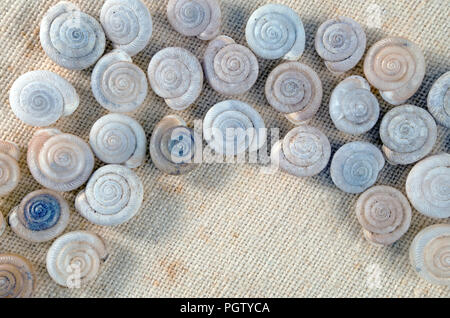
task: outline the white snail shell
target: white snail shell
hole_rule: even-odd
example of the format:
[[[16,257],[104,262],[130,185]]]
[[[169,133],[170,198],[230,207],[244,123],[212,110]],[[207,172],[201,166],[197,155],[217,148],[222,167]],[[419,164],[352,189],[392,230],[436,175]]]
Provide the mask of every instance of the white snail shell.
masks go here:
[[[395,242],[406,233],[409,228],[411,223],[412,213],[410,205],[406,197],[397,189],[387,186],[374,186],[364,192],[357,201],[356,206],[356,214],[359,221],[363,228],[366,239],[376,244],[389,245]]]
[[[450,154],[446,153],[431,156],[418,162],[412,169],[409,174],[406,181],[406,192],[411,203],[419,212],[427,216],[435,218],[450,218]]]
[[[70,210],[67,202],[61,195],[51,190],[43,189],[31,193],[24,197],[19,206],[15,207],[8,216],[8,223],[15,234],[24,239],[33,242],[45,242],[53,239],[59,236],[65,229],[69,223],[70,215]]]
[[[417,274],[429,282],[433,284],[450,286],[450,224],[438,224],[427,227],[419,232],[414,239],[410,247],[410,262]]]
[[[420,86],[424,77],[426,67],[424,57],[419,47],[410,41],[402,38],[394,37],[389,37],[376,42],[368,51],[364,63],[364,72],[368,81],[379,90],[384,100],[391,104],[396,105],[402,104],[416,92]]]
[[[3,141],[0,140],[0,196],[8,194],[16,188],[20,180],[20,169],[18,163],[19,158],[20,160],[20,151],[18,147],[15,143]]]
[[[380,111],[378,100],[371,92],[369,83],[362,76],[350,76],[339,83],[333,91],[331,95],[329,106],[330,115],[337,129],[343,132],[354,135],[362,134],[373,128],[378,120]]]
[[[289,62],[278,65],[268,76],[265,87],[265,95],[270,105],[280,112],[285,113],[288,120],[295,124],[301,124],[312,118],[317,112],[321,104],[323,93],[321,80],[315,71],[308,66],[299,62]]]
[[[84,13],[75,5],[67,1],[62,1],[49,9],[42,20],[40,27],[40,39],[42,47],[48,56],[57,64],[68,69],[75,70],[82,70],[87,68],[96,63],[99,58],[103,55],[106,44],[106,38],[102,26],[91,16]]]
[[[235,100],[226,100],[215,105],[208,111],[204,119],[203,126],[203,133],[205,139],[213,150],[219,154],[236,155],[240,154],[248,150],[253,153],[258,150],[265,144],[267,134],[264,122],[259,113],[249,105],[243,102]]]
[[[170,47],[162,50],[155,54],[151,60],[148,69],[148,74],[151,86],[154,92],[159,96],[163,98],[169,107],[175,110],[184,110],[194,103],[201,93],[203,86],[203,73],[201,65],[197,58],[191,53],[185,49],[177,47]]]
[[[35,132],[28,146],[27,160],[30,171],[36,181],[46,188],[59,192],[63,192],[75,190],[86,182],[93,171],[95,160],[91,149],[87,143],[79,137],[69,134],[65,134],[56,129],[42,129]]]
[[[313,176],[319,174],[328,164],[331,154],[331,147],[328,138],[318,129],[314,127],[305,125],[294,128],[286,135],[282,141],[278,141],[273,147],[271,153],[272,160],[279,164],[280,168],[290,174],[301,177]]]
[[[361,193],[373,185],[376,181],[381,170],[383,169],[385,162],[382,152],[378,148],[371,143],[357,141],[348,143],[338,149],[333,158],[331,163],[330,174],[333,181],[336,186],[343,191],[349,193]]]
[[[215,37],[220,33],[221,21],[221,11],[219,3],[215,0],[169,0],[167,8],[167,14],[169,22],[176,31],[186,36],[196,36],[202,40],[210,40]]]
[[[239,95],[243,94],[251,89],[257,80],[259,72],[259,67],[258,62],[254,54],[246,47],[235,43],[232,38],[223,35],[211,40],[206,49],[203,60],[203,66],[206,78],[208,82],[213,89],[221,94],[228,96]]]
[[[19,255],[10,253],[6,253],[4,254],[0,254],[0,298],[31,298],[35,289],[36,281],[36,274],[31,263],[25,258]]]
[[[46,262],[47,271],[52,279],[58,284],[65,287],[72,287],[78,285],[75,280],[79,279],[80,287],[85,285],[96,278],[100,270],[100,266],[108,258],[108,252],[104,242],[101,237],[93,233],[85,231],[75,231],[63,235],[56,240],[51,246],[47,253]]]
[[[71,115],[79,106],[79,97],[74,87],[66,80],[60,76],[52,72],[48,71],[39,70],[26,73],[18,78],[14,83],[10,91],[9,99],[12,110],[17,117],[28,125],[39,127],[48,126],[54,123],[62,117]]]
[[[326,67],[333,73],[339,74],[347,71],[355,67],[362,57],[365,51],[366,45],[366,35],[360,24],[348,17],[339,17],[337,18],[328,20],[321,25],[318,30],[315,39],[315,48],[317,52],[325,61]]]
[[[86,189],[81,191],[77,196],[75,202],[75,207],[80,214],[94,224],[106,226],[113,226],[122,224],[128,221],[137,214],[141,206],[143,199],[143,185],[139,177],[130,169],[124,166],[116,165],[107,165],[97,170],[92,176],[87,184]]]
[[[428,96],[428,108],[431,114],[433,115],[437,122],[447,128],[450,128],[450,72],[447,72],[440,77],[432,86]]]
[[[201,141],[197,141],[194,133],[192,129],[188,128],[185,122],[181,117],[174,115],[170,115],[163,118],[154,129],[151,139],[150,146],[150,152],[152,160],[156,167],[167,174],[176,175],[186,174],[190,172],[199,165],[195,162],[195,158],[196,152]]]
[[[419,107],[411,105],[401,105],[393,108],[383,117],[380,128],[380,136],[383,143],[382,149],[390,163],[405,165],[413,163],[423,158],[430,153],[437,139],[437,129],[436,124],[432,116],[425,110]]]
[[[142,51],[148,44],[152,35],[153,27],[151,14],[145,4],[140,0],[106,0],[101,10],[100,17],[101,23],[106,35],[113,43],[113,47],[124,51],[132,57]]]
[[[113,112],[129,112],[133,111],[143,104],[148,92],[148,85],[145,73],[137,65],[133,64],[130,56],[122,50],[115,50],[101,58],[96,65],[93,71],[91,79],[91,86],[94,96],[101,106]]]
[[[289,7],[279,4],[267,4],[254,11],[248,20],[245,32],[248,45],[253,51],[257,55],[262,58],[269,59],[277,59],[282,58],[288,60],[298,60],[304,52],[305,46],[305,33],[302,21],[297,13]]]

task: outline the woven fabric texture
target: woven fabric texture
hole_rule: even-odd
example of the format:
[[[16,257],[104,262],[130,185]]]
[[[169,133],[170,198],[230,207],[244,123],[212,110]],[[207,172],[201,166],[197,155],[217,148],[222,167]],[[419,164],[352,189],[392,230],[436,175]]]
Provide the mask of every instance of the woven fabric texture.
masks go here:
[[[52,243],[33,244],[20,239],[8,228],[0,240],[0,252],[13,252],[25,256],[34,264],[38,277],[36,297],[351,297],[450,297],[449,287],[433,286],[420,279],[409,265],[408,250],[414,236],[427,225],[443,222],[425,217],[414,210],[411,228],[398,242],[386,248],[368,244],[353,211],[358,196],[343,193],[332,184],[328,167],[316,177],[298,178],[282,173],[268,175],[261,172],[261,166],[254,164],[205,164],[187,176],[168,176],[156,170],[148,155],[145,164],[136,170],[145,185],[145,199],[140,214],[126,224],[111,228],[96,226],[83,219],[75,210],[73,204],[77,191],[63,194],[71,205],[71,222],[66,232],[80,229],[93,231],[101,235],[108,244],[110,256],[97,279],[84,288],[72,290],[56,286],[47,273],[45,263],[46,252]],[[362,140],[381,146],[378,130],[379,124],[368,133],[356,137],[342,134],[334,126],[327,111],[331,90],[347,75],[363,75],[362,61],[352,70],[341,76],[332,75],[314,50],[314,37],[319,25],[326,20],[339,15],[351,17],[362,24],[367,34],[368,47],[386,36],[403,36],[418,44],[423,50],[428,66],[421,89],[407,102],[426,108],[426,96],[433,82],[450,68],[448,47],[450,6],[448,1],[432,0],[390,1],[343,0],[339,1],[287,0],[274,2],[286,4],[298,12],[304,24],[306,33],[306,50],[300,61],[312,67],[323,81],[324,95],[322,106],[311,124],[322,130],[329,138],[334,152],[347,141]],[[26,162],[27,145],[35,129],[24,124],[11,111],[8,98],[9,91],[16,78],[28,71],[42,69],[58,73],[74,85],[81,98],[81,105],[73,115],[59,120],[55,126],[64,132],[75,134],[87,141],[90,129],[96,120],[108,113],[94,99],[90,86],[91,68],[84,71],[69,71],[58,66],[45,55],[39,40],[39,25],[43,15],[57,0],[2,0],[0,22],[2,47],[0,53],[1,139],[17,142],[22,152],[20,163],[22,177],[19,187],[10,195],[0,198],[1,213],[5,216],[27,193],[40,188],[29,172]],[[166,14],[167,0],[159,1],[144,0],[153,17],[154,31],[150,45],[133,59],[146,72],[151,56],[167,46],[184,47],[201,59],[208,43],[192,37],[188,38],[177,33],[168,22]],[[284,117],[269,106],[264,95],[264,85],[269,72],[282,61],[259,60],[260,76],[253,89],[238,98],[259,110],[268,128],[279,127],[282,137],[293,127]],[[268,1],[252,0],[219,0],[223,16],[222,33],[245,45],[245,25],[251,13]],[[150,92],[144,105],[131,115],[141,123],[149,139],[156,124],[166,115],[173,113],[161,98]],[[191,126],[195,119],[202,119],[211,106],[227,98],[214,92],[206,83],[202,94],[193,107],[179,113]],[[404,192],[405,179],[412,166],[394,166],[387,164],[376,183],[392,186]],[[438,139],[432,153],[450,152],[450,130],[438,127]],[[73,0],[82,10],[98,19],[103,0]],[[374,89],[384,115],[391,108]],[[97,160],[97,168],[103,165]]]

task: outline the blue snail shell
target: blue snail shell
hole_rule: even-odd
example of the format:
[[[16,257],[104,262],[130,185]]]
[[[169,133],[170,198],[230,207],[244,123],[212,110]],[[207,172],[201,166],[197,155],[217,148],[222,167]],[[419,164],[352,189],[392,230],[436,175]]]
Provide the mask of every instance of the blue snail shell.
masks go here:
[[[57,223],[60,218],[61,212],[61,207],[58,201],[54,196],[47,194],[41,194],[43,195],[38,195],[32,198],[25,204],[24,209],[24,218],[29,229],[35,231],[39,231],[46,230],[52,227]]]

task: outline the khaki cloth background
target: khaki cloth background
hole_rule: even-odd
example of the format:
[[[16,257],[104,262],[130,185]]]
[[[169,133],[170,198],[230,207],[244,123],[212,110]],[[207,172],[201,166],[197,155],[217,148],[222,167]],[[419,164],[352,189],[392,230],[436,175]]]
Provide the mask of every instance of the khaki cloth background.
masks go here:
[[[76,192],[64,194],[72,206],[71,221],[67,231],[82,229],[98,232],[108,243],[111,254],[96,281],[83,289],[71,290],[59,287],[48,276],[45,266],[45,255],[51,243],[33,244],[20,239],[8,229],[0,240],[0,252],[15,252],[27,257],[35,266],[38,277],[36,296],[41,297],[235,297],[328,297],[354,296],[399,297],[450,297],[448,287],[433,286],[420,279],[409,266],[408,249],[415,234],[424,227],[441,221],[429,219],[415,211],[409,232],[391,247],[377,247],[366,242],[354,213],[354,205],[358,196],[343,193],[334,186],[329,176],[329,166],[316,177],[301,179],[282,173],[266,176],[257,165],[207,164],[187,176],[174,177],[164,175],[155,169],[148,156],[147,162],[136,171],[145,185],[145,200],[140,214],[127,224],[112,228],[99,227],[88,223],[72,208]],[[378,132],[379,124],[367,134],[354,137],[339,132],[333,125],[328,112],[328,104],[331,91],[346,75],[363,75],[361,61],[356,68],[339,77],[329,73],[314,49],[314,37],[319,25],[327,19],[340,15],[352,17],[362,24],[367,33],[368,47],[387,35],[403,36],[417,43],[423,50],[427,63],[427,72],[422,87],[408,102],[426,108],[426,96],[433,82],[442,74],[450,69],[448,44],[450,1],[391,1],[332,1],[290,0],[278,2],[288,5],[299,13],[306,30],[306,50],[300,61],[314,67],[323,81],[324,95],[322,107],[311,124],[323,130],[330,139],[334,153],[344,143],[355,140],[365,140],[381,146]],[[23,176],[19,186],[11,195],[0,198],[1,210],[4,216],[29,192],[40,188],[29,173],[26,163],[27,145],[35,129],[24,124],[13,115],[8,102],[9,89],[18,76],[31,70],[46,69],[59,73],[74,85],[81,97],[81,105],[74,115],[60,120],[55,126],[65,132],[75,134],[87,140],[92,123],[108,112],[96,103],[90,88],[91,69],[83,71],[69,71],[59,67],[47,58],[40,45],[39,25],[44,13],[58,0],[1,0],[0,13],[1,58],[0,62],[1,138],[18,143],[23,153],[20,163]],[[201,58],[207,43],[197,39],[184,37],[173,30],[166,19],[166,1],[143,0],[153,15],[154,29],[151,44],[133,60],[145,71],[152,56],[164,47],[180,45]],[[264,97],[264,84],[268,74],[280,61],[260,60],[260,76],[255,86],[239,99],[252,105],[260,112],[268,127],[280,127],[282,137],[293,127],[285,118],[270,107]],[[245,46],[245,23],[253,11],[269,1],[245,0],[220,0],[223,17],[222,32]],[[173,112],[151,90],[144,105],[132,115],[142,124],[149,138],[156,123],[164,116]],[[196,119],[201,119],[212,105],[225,99],[206,85],[196,104],[180,114],[191,124]],[[381,173],[377,183],[394,186],[404,192],[405,179],[412,166],[387,166]],[[73,0],[82,10],[98,19],[103,0]],[[439,126],[439,136],[433,153],[450,152],[450,132]],[[384,103],[377,93],[383,114],[393,107]]]

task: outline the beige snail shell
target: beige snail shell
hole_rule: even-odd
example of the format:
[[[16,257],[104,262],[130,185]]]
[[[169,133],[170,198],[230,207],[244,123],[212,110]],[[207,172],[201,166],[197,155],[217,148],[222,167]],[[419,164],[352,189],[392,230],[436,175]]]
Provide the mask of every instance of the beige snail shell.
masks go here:
[[[428,95],[428,108],[430,112],[439,124],[440,124],[447,128],[450,128],[450,71],[441,76],[432,86]]]
[[[0,254],[0,298],[31,298],[33,294],[36,284],[36,274],[30,261],[20,255],[9,253]]]
[[[18,161],[20,158],[20,151],[17,145],[14,143],[0,140],[0,196],[8,194],[16,188],[20,180],[21,175],[19,166]]]

